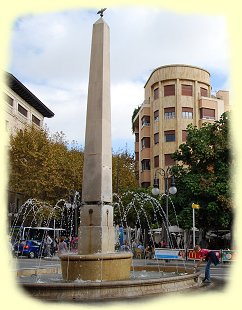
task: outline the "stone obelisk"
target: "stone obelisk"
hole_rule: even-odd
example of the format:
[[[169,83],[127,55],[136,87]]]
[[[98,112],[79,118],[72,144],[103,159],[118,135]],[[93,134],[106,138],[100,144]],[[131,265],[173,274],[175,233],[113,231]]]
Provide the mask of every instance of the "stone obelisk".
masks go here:
[[[82,204],[80,218],[79,241],[79,253],[84,254],[114,252],[114,238],[113,215],[113,209],[111,205],[112,199],[112,157],[111,134],[111,117],[110,94],[110,40],[109,27],[101,16],[93,26],[91,56],[90,63],[89,82],[86,121],[86,134],[85,139],[84,162],[82,192]]]
[[[93,26],[88,93],[86,123],[86,128],[82,193],[82,204],[80,214],[80,223],[78,239],[78,254],[72,255],[66,254],[60,256],[61,262],[63,279],[72,281],[76,279],[89,280],[120,280],[129,278],[132,254],[127,252],[115,253],[114,249],[115,243],[115,233],[113,223],[112,190],[112,161],[111,138],[111,120],[110,97],[110,58],[109,35],[109,27],[102,18],[104,9],[100,9],[101,16]]]

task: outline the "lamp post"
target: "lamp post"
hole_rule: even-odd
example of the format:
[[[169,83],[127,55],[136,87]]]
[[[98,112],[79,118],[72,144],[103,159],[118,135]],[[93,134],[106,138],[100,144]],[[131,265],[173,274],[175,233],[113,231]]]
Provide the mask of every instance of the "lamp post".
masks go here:
[[[166,239],[166,243],[169,244],[169,228],[168,209],[168,204],[169,194],[173,194],[172,195],[176,194],[177,190],[176,186],[175,185],[175,179],[170,167],[166,167],[168,168],[165,170],[162,168],[158,168],[155,172],[154,182],[154,186],[152,189],[152,194],[155,195],[159,195],[160,192],[159,187],[158,181],[157,174],[160,174],[164,179],[165,185],[166,205],[166,222],[167,230]],[[169,188],[169,179],[171,176],[171,185]]]
[[[193,215],[193,249],[195,246],[195,242],[196,244],[195,239],[195,209],[199,209],[200,207],[200,205],[198,204],[192,203]]]

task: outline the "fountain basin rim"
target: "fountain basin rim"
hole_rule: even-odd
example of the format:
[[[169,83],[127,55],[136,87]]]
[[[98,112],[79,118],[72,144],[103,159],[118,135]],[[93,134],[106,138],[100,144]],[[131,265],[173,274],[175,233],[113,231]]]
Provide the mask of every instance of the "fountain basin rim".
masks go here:
[[[136,279],[120,280],[114,281],[116,280],[102,281],[91,281],[87,280],[85,281],[79,280],[63,282],[41,283],[20,283],[25,287],[43,287],[51,289],[52,288],[57,287],[61,289],[79,287],[79,288],[94,287],[92,288],[99,287],[111,287],[115,285],[117,287],[131,286],[144,285],[164,283],[170,283],[183,281],[186,279],[197,278],[201,275],[201,271],[194,272],[193,269],[185,269],[185,271],[183,267],[178,267],[179,272],[187,272],[187,274],[183,275],[174,276],[161,278],[149,279]],[[135,266],[131,268],[138,271],[143,270],[150,271],[154,271],[154,266]],[[169,266],[168,269],[170,269],[169,267],[173,268],[175,267]]]
[[[123,259],[127,258],[128,259],[132,258],[133,255],[132,252],[123,252],[121,253],[104,253],[86,254],[63,254],[59,256],[60,259],[66,261],[64,260],[72,261],[70,260],[78,261],[76,260],[83,261],[81,260],[86,261],[91,260],[89,261],[105,259],[106,260],[113,260],[122,258]]]
[[[88,288],[103,287],[113,287],[115,284],[115,287],[120,287],[144,285],[164,283],[170,283],[183,281],[186,279],[194,278],[198,278],[200,276],[201,272],[196,272],[198,273],[193,273],[191,274],[171,277],[155,279],[133,280],[106,281],[99,282],[87,281],[80,282],[76,281],[75,282],[53,283],[20,283],[25,287],[37,287],[35,288],[41,287],[50,289],[50,290],[55,288],[58,287],[58,289],[73,288],[85,288],[90,287]]]
[[[165,278],[153,279],[137,279],[119,280],[97,281],[83,281],[40,283],[19,283],[31,296],[42,300],[61,301],[77,301],[84,302],[95,301],[110,300],[124,298],[135,298],[173,292],[188,289],[192,287],[197,287],[199,284],[199,277],[201,272],[194,273],[192,269],[189,270],[184,268],[179,270],[189,272],[189,274]],[[141,266],[146,269],[148,266]]]

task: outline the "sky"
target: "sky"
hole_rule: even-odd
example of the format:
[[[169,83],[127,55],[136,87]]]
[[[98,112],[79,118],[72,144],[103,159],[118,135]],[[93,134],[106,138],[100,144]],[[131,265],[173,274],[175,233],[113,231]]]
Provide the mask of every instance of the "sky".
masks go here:
[[[131,119],[133,112],[144,100],[144,86],[152,71],[159,66],[174,64],[186,64],[201,67],[210,72],[213,91],[221,90],[229,90],[229,39],[227,31],[226,19],[222,16],[204,15],[189,15],[153,8],[136,6],[124,8],[110,8],[104,12],[104,18],[110,28],[111,84],[112,134],[112,146],[114,152],[126,150],[133,154],[134,148],[134,137],[132,133]],[[55,117],[44,120],[51,133],[63,131],[69,142],[73,140],[84,147],[87,97],[91,44],[92,26],[99,17],[96,10],[76,9],[48,13],[30,14],[17,17],[12,26],[11,38],[9,47],[10,57],[5,69],[16,77],[50,109],[55,113]]]

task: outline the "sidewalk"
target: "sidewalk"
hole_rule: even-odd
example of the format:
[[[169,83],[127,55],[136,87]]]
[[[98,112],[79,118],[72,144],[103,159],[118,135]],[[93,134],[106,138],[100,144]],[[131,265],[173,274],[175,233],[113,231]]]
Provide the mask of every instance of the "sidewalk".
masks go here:
[[[58,256],[52,257],[45,257],[40,260],[34,259],[36,260],[31,260],[27,258],[17,259],[16,264],[16,268],[17,276],[20,276],[34,274],[61,273],[61,264],[60,260]],[[195,264],[193,260],[186,261],[178,260],[170,260],[168,261],[159,259],[132,259],[132,266],[147,266],[151,265],[170,266],[187,267],[192,269]],[[211,268],[230,268],[232,263],[221,263],[216,267],[212,266]],[[206,262],[203,262],[200,266],[200,270],[206,266]]]

